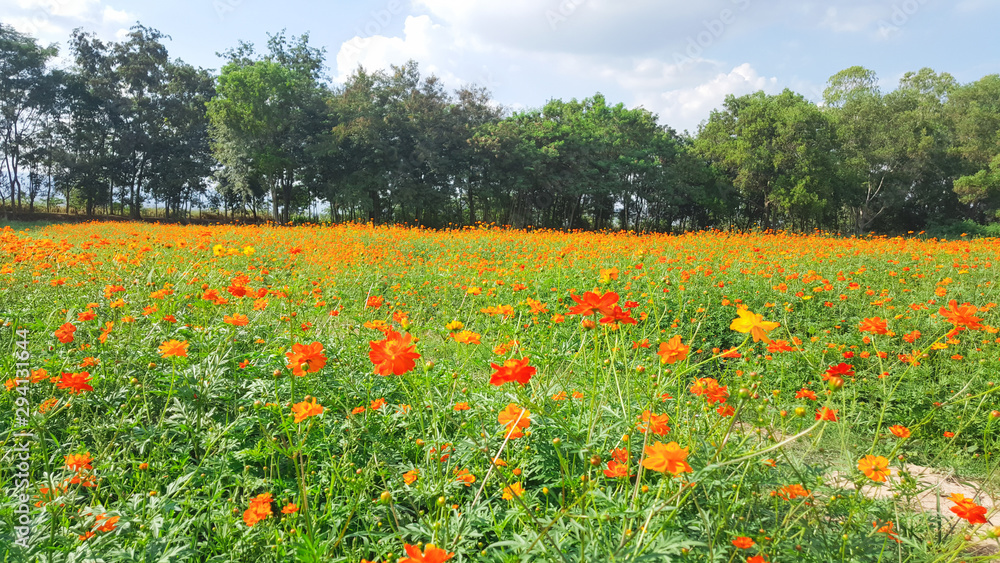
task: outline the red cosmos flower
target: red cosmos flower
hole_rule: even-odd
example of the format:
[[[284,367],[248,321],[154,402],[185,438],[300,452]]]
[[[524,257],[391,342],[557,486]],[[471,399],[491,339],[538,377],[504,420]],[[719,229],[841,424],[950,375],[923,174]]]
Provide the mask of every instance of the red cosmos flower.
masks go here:
[[[827,407],[822,407],[822,409],[817,409],[815,417],[816,420],[821,420],[834,422],[838,422],[837,414],[837,410],[831,409]]]
[[[630,312],[622,309],[620,306],[615,305],[611,312],[606,314],[607,315],[599,320],[600,324],[614,324],[618,323],[629,324],[637,324],[636,320],[630,316]]]
[[[399,563],[443,563],[452,558],[454,554],[438,547],[433,544],[427,544],[422,552],[417,546],[404,543],[404,549],[408,557],[399,559]]]
[[[772,340],[768,345],[767,350],[772,353],[785,352],[789,352],[795,349],[789,346],[787,341],[781,340]]]
[[[607,469],[603,470],[604,475],[609,478],[619,478],[628,476],[628,471],[627,466],[616,460],[610,460],[607,465]]]
[[[395,375],[402,375],[415,368],[415,360],[421,357],[417,352],[410,333],[402,334],[388,329],[385,333],[385,339],[380,341],[370,341],[370,349],[369,357],[375,367],[375,373],[382,376]]]
[[[527,384],[533,375],[537,372],[536,368],[528,365],[530,358],[526,357],[521,359],[507,359],[502,366],[491,362],[491,367],[496,370],[491,377],[490,383],[495,386],[499,386],[505,383],[514,381],[523,385]]]
[[[939,310],[939,314],[949,322],[955,325],[955,330],[958,331],[966,329],[973,330],[978,330],[983,328],[979,322],[983,319],[974,316],[977,311],[976,306],[966,303],[958,305],[956,300],[952,299],[948,304],[948,308],[942,307]]]
[[[855,373],[852,365],[845,363],[840,363],[834,366],[830,366],[823,375],[823,380],[827,381],[834,378],[843,379],[847,377],[853,377]]]
[[[285,353],[289,363],[285,366],[296,376],[301,377],[308,373],[315,373],[322,369],[326,364],[327,358],[323,353],[324,348],[321,342],[314,342],[308,345],[298,344],[300,343],[293,344],[291,351]]]
[[[732,540],[732,545],[740,549],[748,549],[752,547],[755,543],[751,538],[742,536],[740,536]]]
[[[955,493],[950,496],[949,500],[957,504],[949,509],[960,518],[967,520],[971,525],[988,523],[985,517],[987,510],[985,507],[977,505],[973,499],[965,498],[963,494]]]
[[[803,388],[796,393],[795,398],[798,399],[802,398],[815,401],[817,397],[816,393],[811,390]]]
[[[863,333],[868,332],[879,335],[884,335],[888,334],[887,321],[879,317],[873,317],[871,318],[867,318],[862,321],[859,326],[859,331]]]
[[[78,394],[87,391],[93,391],[93,389],[88,383],[91,377],[89,372],[84,371],[77,373],[69,373],[63,372],[56,388],[63,389],[68,389],[73,394]]]
[[[908,439],[911,435],[911,431],[907,427],[900,425],[892,425],[889,429],[893,435],[897,437],[903,439]]]
[[[709,404],[723,403],[727,400],[729,393],[726,386],[720,386],[714,378],[697,378],[689,391],[694,395],[699,396],[703,395]]]
[[[886,534],[889,538],[893,539],[897,543],[901,543],[901,540],[897,537],[896,533],[893,529],[893,521],[887,521],[884,525],[880,526],[877,521],[872,523],[875,529],[876,533],[882,533]]]
[[[791,500],[800,497],[807,497],[811,494],[810,490],[806,489],[800,484],[794,484],[781,487],[777,492],[776,490],[773,494],[784,500]]]
[[[604,295],[600,296],[593,292],[585,292],[582,297],[575,295],[571,295],[571,298],[578,304],[569,310],[569,314],[587,316],[592,315],[596,312],[599,312],[606,316],[610,316],[614,311],[614,306],[619,300],[619,294],[612,292],[606,292]]]
[[[76,331],[76,327],[70,323],[65,323],[60,328],[55,331],[54,336],[58,338],[61,343],[71,343],[74,339],[74,332]]]

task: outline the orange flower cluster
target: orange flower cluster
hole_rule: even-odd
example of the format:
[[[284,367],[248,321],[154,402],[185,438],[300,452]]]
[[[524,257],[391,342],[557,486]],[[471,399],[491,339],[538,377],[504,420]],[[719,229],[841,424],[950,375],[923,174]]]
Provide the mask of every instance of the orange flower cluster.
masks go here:
[[[273,500],[270,493],[262,493],[251,499],[249,506],[245,511],[243,515],[243,519],[247,526],[252,527],[260,521],[272,516],[272,504]]]

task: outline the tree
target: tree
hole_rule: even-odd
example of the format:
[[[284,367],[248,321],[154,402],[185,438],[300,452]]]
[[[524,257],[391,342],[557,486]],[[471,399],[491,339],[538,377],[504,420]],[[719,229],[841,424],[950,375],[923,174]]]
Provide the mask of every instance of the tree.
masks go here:
[[[818,108],[800,95],[786,89],[780,95],[770,96],[760,92],[739,97],[729,95],[724,102],[724,109],[713,111],[708,121],[699,131],[695,146],[698,153],[727,175],[749,205],[749,216],[766,228],[781,224],[801,228],[822,223],[826,218],[833,192],[833,176],[835,172],[835,133],[831,124]]]
[[[21,172],[23,161],[33,147],[37,147],[40,135],[54,111],[59,83],[59,74],[50,73],[46,67],[49,60],[57,55],[56,46],[40,47],[34,39],[19,33],[10,27],[0,23],[0,153],[4,182],[9,191],[5,194],[0,191],[0,205],[4,205],[9,194],[10,206],[20,208],[22,183]]]
[[[214,153],[244,191],[254,179],[261,179],[270,191],[273,219],[287,221],[290,217],[297,174],[307,166],[306,141],[317,134],[324,121],[315,118],[323,113],[325,90],[319,82],[324,52],[308,46],[308,34],[289,44],[281,33],[269,39],[269,54],[258,58],[254,57],[252,45],[244,44],[228,53],[229,62],[223,68],[217,82],[217,95],[208,105]]]

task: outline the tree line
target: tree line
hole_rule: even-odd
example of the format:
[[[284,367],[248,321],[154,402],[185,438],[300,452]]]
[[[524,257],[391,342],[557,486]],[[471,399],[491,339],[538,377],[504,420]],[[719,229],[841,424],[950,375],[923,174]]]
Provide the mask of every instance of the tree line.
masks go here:
[[[119,42],[107,42],[78,29],[71,34],[69,69],[52,68],[58,50],[0,23],[0,205],[6,212],[39,210],[139,217],[152,213],[181,218],[211,212],[217,217],[289,220],[367,221],[443,227],[481,222],[562,229],[678,230],[708,228],[830,229],[845,232],[901,232],[954,221],[993,222],[1000,211],[1000,74],[967,84],[928,68],[905,74],[894,91],[883,92],[873,71],[855,66],[831,76],[820,105],[792,91],[731,96],[692,134],[678,134],[646,109],[610,103],[600,94],[580,100],[550,100],[538,109],[509,112],[475,84],[449,92],[435,76],[422,76],[415,62],[376,71],[359,68],[338,86],[325,77],[325,50],[309,45],[309,37],[271,36],[263,53],[244,42],[220,55],[225,63],[217,74],[170,57],[161,32],[138,24]]]

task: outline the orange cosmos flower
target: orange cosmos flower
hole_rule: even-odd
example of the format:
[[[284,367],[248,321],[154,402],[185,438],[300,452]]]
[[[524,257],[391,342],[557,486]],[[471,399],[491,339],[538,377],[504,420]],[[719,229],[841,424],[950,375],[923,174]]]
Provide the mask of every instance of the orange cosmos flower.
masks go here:
[[[645,458],[642,463],[644,467],[651,470],[665,473],[669,472],[675,475],[682,473],[694,471],[685,461],[688,455],[688,448],[680,448],[679,444],[675,442],[670,442],[667,444],[658,441],[652,445],[644,448]]]
[[[457,343],[464,344],[481,344],[481,335],[474,332],[464,330],[460,332],[452,333],[451,336]]]
[[[498,422],[507,427],[507,438],[514,439],[524,436],[520,429],[530,427],[530,411],[521,408],[514,403],[510,403],[498,416]]]
[[[91,464],[93,460],[89,451],[82,454],[71,454],[64,456],[66,468],[78,473],[82,472],[84,470],[92,470]]]
[[[432,544],[427,544],[422,553],[417,546],[404,543],[404,549],[408,557],[399,559],[399,563],[442,563],[450,559],[454,556],[454,552],[448,552]]]
[[[455,411],[461,411],[470,410],[470,405],[466,402],[459,402],[461,403],[456,403],[453,407],[454,412]]]
[[[414,468],[404,473],[403,477],[405,485],[410,485],[418,479],[419,473],[418,469]]]
[[[311,402],[307,401],[300,402],[293,405],[292,410],[294,417],[294,422],[299,423],[307,418],[321,414],[324,410],[324,406],[317,404],[316,398],[312,397]]]
[[[522,496],[524,490],[520,482],[515,482],[509,486],[504,488],[502,498],[505,500],[513,500],[514,496],[518,497]]]
[[[415,368],[415,360],[421,357],[412,343],[412,336],[408,333],[402,334],[388,329],[385,333],[385,339],[380,341],[370,341],[370,349],[369,357],[375,367],[375,373],[382,376],[395,375],[402,375]]]
[[[171,339],[161,344],[158,348],[160,354],[162,358],[177,357],[187,357],[187,355],[189,344],[187,341],[180,341]]]
[[[292,503],[288,503],[285,507],[282,508],[281,512],[286,515],[295,513],[300,509],[296,504]]]
[[[948,304],[948,308],[942,307],[938,311],[941,316],[954,325],[956,331],[967,329],[972,330],[978,330],[984,327],[978,322],[983,319],[974,316],[977,311],[976,306],[966,303],[958,305],[956,300],[952,299]]]
[[[653,415],[650,410],[645,410],[642,414],[642,423],[639,424],[638,428],[641,433],[646,433],[649,429],[653,434],[662,436],[670,432],[670,428],[667,424],[670,417],[666,414]]]
[[[115,516],[108,518],[105,514],[101,514],[96,516],[96,522],[104,521],[105,522],[95,529],[100,532],[105,533],[113,531],[116,527],[116,525],[120,518],[120,516]]]
[[[901,543],[897,536],[895,531],[893,529],[893,521],[888,521],[880,527],[877,521],[872,523],[875,529],[876,533],[881,533],[886,534],[889,538],[894,540],[897,543]]]
[[[366,301],[365,308],[380,308],[384,302],[384,298],[380,296],[369,296]]]
[[[71,343],[74,339],[74,332],[76,331],[76,327],[70,323],[65,323],[60,328],[55,331],[54,336],[62,343]]]
[[[229,324],[235,326],[246,326],[249,322],[249,318],[245,315],[238,313],[232,316],[225,315],[223,321],[224,323]]]
[[[585,292],[582,297],[575,295],[570,296],[577,304],[567,313],[573,315],[578,315],[589,316],[599,312],[606,316],[611,315],[614,311],[614,306],[619,300],[619,294],[612,292],[607,292],[600,296],[593,292]]]
[[[771,340],[766,336],[768,332],[780,326],[778,322],[764,321],[762,315],[752,313],[747,308],[741,308],[737,310],[738,318],[733,320],[729,329],[742,333],[750,333],[753,338],[754,342],[763,341],[768,344]]]
[[[870,479],[877,482],[884,482],[891,473],[888,466],[888,460],[884,457],[880,456],[866,455],[858,463],[857,467],[861,471]]]
[[[533,375],[537,372],[536,368],[528,365],[530,358],[526,357],[521,359],[507,359],[502,366],[491,362],[491,366],[495,371],[491,377],[490,383],[496,387],[508,382],[516,382],[524,385],[528,383]]]
[[[285,353],[289,363],[285,366],[290,369],[295,376],[301,377],[308,373],[314,373],[319,371],[326,365],[327,357],[323,354],[324,348],[321,342],[314,342],[308,345],[298,344],[300,343],[293,344],[291,351]]]
[[[456,477],[455,479],[457,483],[458,482],[462,483],[467,487],[468,487],[475,483],[477,478],[474,474],[470,473],[468,469],[461,469],[455,468],[454,472]]]
[[[88,384],[91,376],[88,372],[84,371],[77,373],[62,373],[57,388],[62,389],[68,389],[73,394],[78,394],[87,391],[93,391],[93,387]]]
[[[754,546],[756,542],[748,537],[740,536],[732,540],[732,545],[740,549],[748,549]]]
[[[863,333],[868,332],[879,335],[885,335],[888,333],[887,322],[886,320],[876,316],[877,317],[867,318],[863,319],[859,326],[859,331]]]
[[[686,359],[690,350],[690,346],[682,344],[680,335],[676,335],[666,342],[661,342],[657,353],[660,357],[661,364],[673,364],[678,361],[682,361]]]
[[[908,439],[911,435],[911,431],[907,427],[899,425],[894,425],[889,428],[891,433],[897,437],[903,439]]]

